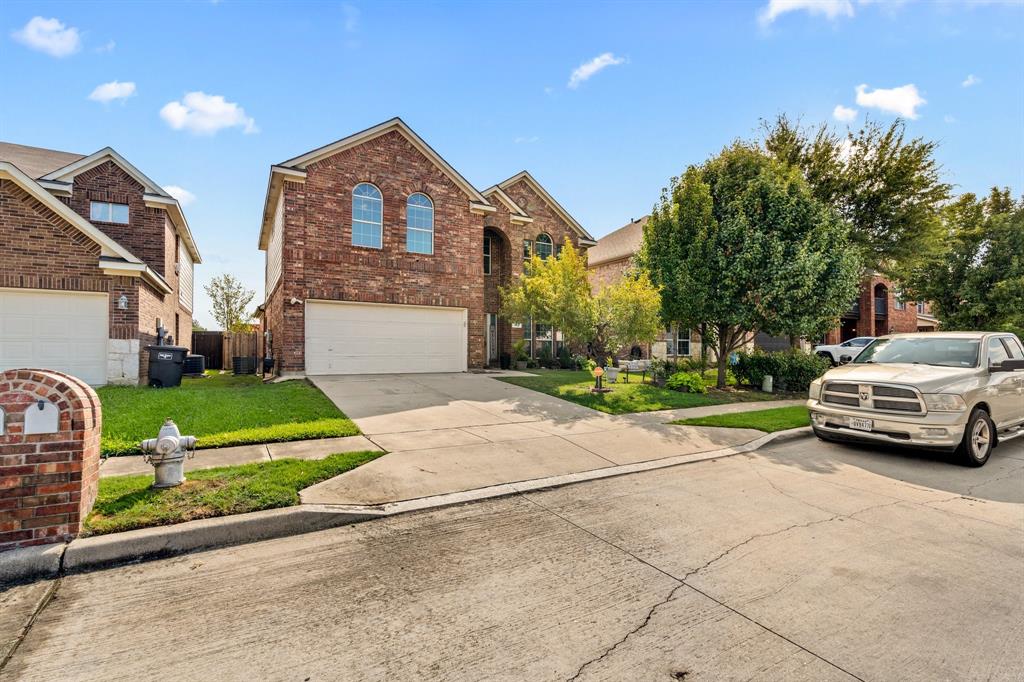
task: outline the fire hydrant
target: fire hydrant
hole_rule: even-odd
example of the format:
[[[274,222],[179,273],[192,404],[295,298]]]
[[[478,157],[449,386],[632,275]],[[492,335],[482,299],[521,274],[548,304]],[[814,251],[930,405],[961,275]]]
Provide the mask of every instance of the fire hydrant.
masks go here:
[[[169,417],[161,428],[157,438],[143,440],[140,446],[144,454],[145,461],[155,466],[155,479],[152,488],[166,488],[181,485],[185,480],[183,465],[186,456],[190,458],[194,456],[196,441],[196,436],[182,436],[176,424]]]

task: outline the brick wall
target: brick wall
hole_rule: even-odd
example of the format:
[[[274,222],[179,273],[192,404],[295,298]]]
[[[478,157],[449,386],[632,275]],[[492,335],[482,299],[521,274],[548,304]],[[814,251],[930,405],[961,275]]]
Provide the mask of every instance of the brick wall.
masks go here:
[[[590,267],[588,273],[593,293],[598,293],[601,289],[614,283],[620,280],[624,274],[631,266],[631,258],[626,258],[604,262]]]
[[[468,366],[481,367],[484,361],[483,280],[481,261],[483,230],[482,217],[469,212],[469,197],[398,132],[392,132],[309,165],[305,183],[285,183],[283,301],[318,299],[467,308],[469,329]],[[352,189],[361,182],[374,183],[383,195],[383,248],[378,250],[351,245]],[[269,318],[277,349],[283,351],[282,371],[304,370],[304,306],[283,303],[280,328],[274,328],[276,311]],[[417,191],[428,195],[434,203],[434,255],[406,253],[405,246],[407,196]]]
[[[0,406],[5,414],[5,430],[0,439],[0,551],[22,547],[70,540],[80,532],[81,522],[90,511],[97,493],[100,457],[101,409],[98,397],[90,387],[70,376],[45,370],[13,370],[0,373]],[[59,411],[57,432],[24,435],[25,409],[34,409],[38,399],[55,404]]]
[[[69,206],[85,219],[91,222],[133,254],[163,276],[167,271],[165,255],[164,228],[167,213],[162,209],[146,207],[144,200],[144,187],[111,160],[74,177],[72,197],[68,201]],[[129,224],[108,223],[90,220],[90,201],[98,201],[127,204],[129,208]]]

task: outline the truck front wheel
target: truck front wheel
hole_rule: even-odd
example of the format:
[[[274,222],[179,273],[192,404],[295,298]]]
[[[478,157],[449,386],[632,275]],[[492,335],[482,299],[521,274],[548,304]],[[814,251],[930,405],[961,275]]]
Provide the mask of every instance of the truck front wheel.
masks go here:
[[[963,438],[957,450],[958,455],[962,463],[968,466],[975,467],[983,466],[987,461],[993,448],[995,437],[995,427],[988,413],[984,409],[976,408],[972,411],[966,426]]]

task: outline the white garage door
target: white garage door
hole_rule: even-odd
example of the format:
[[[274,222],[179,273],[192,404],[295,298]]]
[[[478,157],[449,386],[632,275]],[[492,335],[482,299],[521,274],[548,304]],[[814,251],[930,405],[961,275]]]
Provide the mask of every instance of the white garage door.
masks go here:
[[[106,382],[108,323],[108,294],[56,292],[0,289],[0,370],[27,367],[59,370],[77,377],[92,385],[100,385]]]
[[[446,372],[465,372],[467,365],[467,349],[466,310],[461,308],[322,302],[308,301],[305,313],[305,351],[306,373],[311,375]]]

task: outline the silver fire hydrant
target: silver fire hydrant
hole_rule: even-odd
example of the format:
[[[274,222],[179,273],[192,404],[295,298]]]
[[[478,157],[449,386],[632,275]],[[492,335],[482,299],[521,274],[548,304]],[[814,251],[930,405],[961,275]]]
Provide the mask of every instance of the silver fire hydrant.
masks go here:
[[[166,488],[181,485],[185,480],[183,465],[186,456],[190,458],[194,456],[196,441],[196,436],[182,436],[176,424],[169,417],[161,428],[157,438],[143,440],[140,447],[144,453],[144,460],[155,467],[155,477],[153,488]]]

